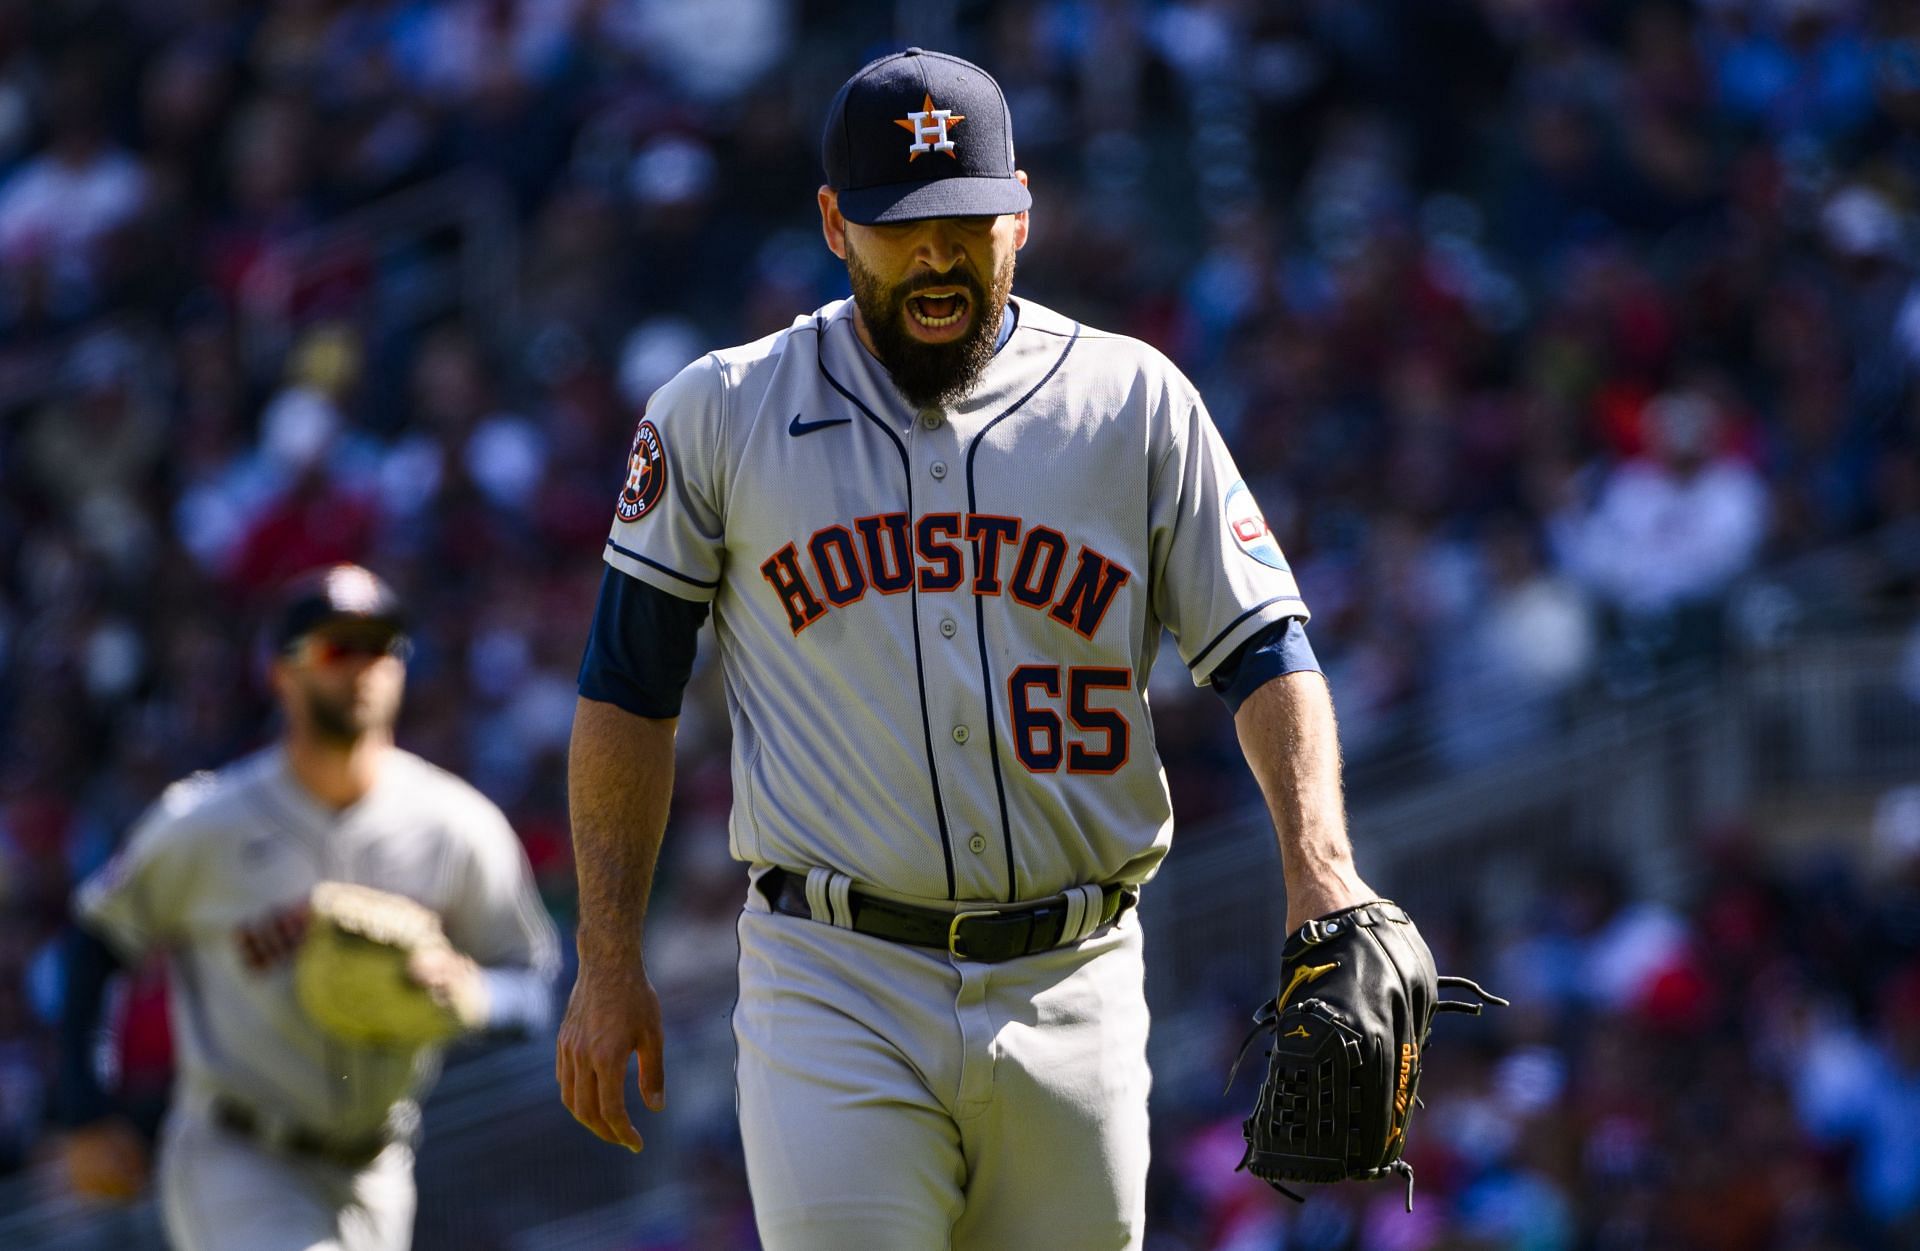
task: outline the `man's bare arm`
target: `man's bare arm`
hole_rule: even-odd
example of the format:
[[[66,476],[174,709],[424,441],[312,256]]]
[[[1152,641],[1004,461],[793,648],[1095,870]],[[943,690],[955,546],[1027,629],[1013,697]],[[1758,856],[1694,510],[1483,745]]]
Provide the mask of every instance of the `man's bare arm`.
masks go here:
[[[1281,852],[1288,902],[1287,933],[1319,916],[1375,897],[1356,871],[1347,832],[1341,782],[1339,748],[1332,701],[1324,678],[1319,672],[1303,671],[1283,675],[1257,688],[1240,707],[1234,719],[1242,750],[1268,804]]]
[[[556,1070],[564,1102],[576,1119],[603,1139],[638,1151],[643,1143],[628,1114],[623,1089],[628,1055],[639,1056],[638,1085],[648,1107],[658,1112],[664,1103],[660,1007],[645,971],[643,945],[645,914],[671,799],[677,719],[646,719],[611,704],[584,699],[578,702],[570,745],[568,793],[579,894],[578,946],[580,967],[557,1043]]]

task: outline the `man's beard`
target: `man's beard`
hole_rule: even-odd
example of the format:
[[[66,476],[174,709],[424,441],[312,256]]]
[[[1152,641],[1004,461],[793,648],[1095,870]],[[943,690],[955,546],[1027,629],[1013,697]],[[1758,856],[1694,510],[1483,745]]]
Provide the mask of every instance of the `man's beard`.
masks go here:
[[[350,691],[336,699],[316,689],[308,688],[303,692],[309,724],[316,738],[332,747],[347,748],[354,746],[372,730],[378,728],[391,728],[390,722],[371,704],[362,709]]]
[[[972,271],[957,269],[945,275],[928,274],[890,288],[859,260],[849,242],[846,257],[854,298],[877,356],[906,400],[915,408],[944,407],[967,396],[995,353],[1014,274],[1014,254],[1009,252],[987,291]],[[965,290],[973,318],[965,336],[949,343],[926,343],[913,337],[906,324],[908,299],[922,289],[957,286]]]

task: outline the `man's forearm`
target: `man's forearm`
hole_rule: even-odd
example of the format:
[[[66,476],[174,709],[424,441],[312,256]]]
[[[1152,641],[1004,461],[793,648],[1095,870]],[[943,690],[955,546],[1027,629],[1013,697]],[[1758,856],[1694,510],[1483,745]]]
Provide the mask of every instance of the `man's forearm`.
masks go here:
[[[582,963],[635,962],[640,959],[647,902],[670,805],[677,721],[643,718],[610,704],[581,698],[577,706],[569,753],[568,797],[579,892],[578,945]]]
[[[1324,678],[1317,672],[1295,672],[1278,677],[1255,690],[1236,713],[1235,722],[1242,750],[1263,792],[1276,830],[1288,895],[1288,930],[1312,918],[1373,897],[1357,873],[1347,832],[1341,784],[1339,747],[1332,703]]]

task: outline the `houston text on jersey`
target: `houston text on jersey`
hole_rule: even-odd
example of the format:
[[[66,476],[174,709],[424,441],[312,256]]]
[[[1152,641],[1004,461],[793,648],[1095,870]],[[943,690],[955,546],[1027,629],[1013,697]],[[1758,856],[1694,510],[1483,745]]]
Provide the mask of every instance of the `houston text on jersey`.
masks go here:
[[[759,565],[760,572],[783,605],[795,636],[833,609],[852,605],[868,593],[897,594],[915,588],[925,593],[957,591],[966,585],[975,596],[1007,596],[1090,639],[1094,637],[1119,588],[1132,579],[1131,571],[1083,544],[1069,563],[1070,541],[1060,530],[1004,515],[932,511],[912,521],[904,511],[864,517],[818,529],[803,546],[789,541]]]

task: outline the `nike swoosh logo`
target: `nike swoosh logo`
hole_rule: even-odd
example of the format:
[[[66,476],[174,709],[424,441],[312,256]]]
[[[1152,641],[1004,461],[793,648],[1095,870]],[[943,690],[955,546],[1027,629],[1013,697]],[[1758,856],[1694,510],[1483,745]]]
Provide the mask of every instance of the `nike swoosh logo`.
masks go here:
[[[802,422],[800,414],[796,413],[788,428],[788,434],[797,437],[830,427],[850,423],[852,418],[829,419],[812,422]]]

